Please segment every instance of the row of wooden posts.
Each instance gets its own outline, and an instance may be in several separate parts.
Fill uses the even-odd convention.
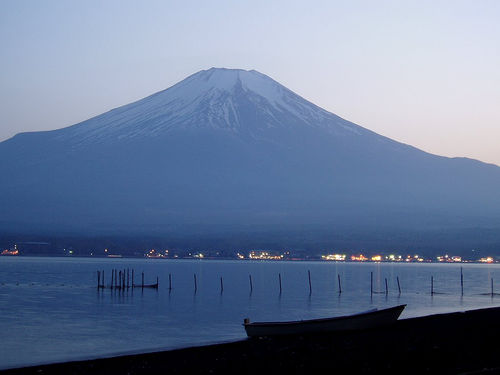
[[[119,270],[113,269],[111,272],[111,282],[107,287],[105,284],[104,275],[104,271],[97,271],[97,288],[100,289],[110,288],[108,289],[125,290],[131,288],[149,288],[158,289],[159,283],[159,278],[156,276],[156,283],[152,284],[144,284],[144,272],[141,273],[141,284],[135,284],[134,271],[129,269]],[[387,277],[384,279],[385,283],[385,291],[374,291],[373,272],[370,272],[370,294],[380,293],[388,295],[389,293]],[[461,296],[463,296],[464,292],[464,283],[463,270],[461,266],[460,273]],[[437,293],[434,290],[434,277],[431,275],[430,284],[430,294],[433,295]],[[338,293],[342,294],[342,284],[340,274],[337,275],[338,287]],[[308,277],[309,293],[312,294],[311,272],[308,269]],[[198,287],[197,275],[193,274],[194,286],[194,291],[196,294]],[[278,273],[279,291],[280,295],[282,292],[282,280],[281,273]],[[249,281],[250,293],[253,293],[253,282],[252,275],[249,273]],[[396,278],[399,296],[402,292],[399,277],[398,275]],[[491,296],[495,295],[494,290],[493,278],[491,278],[491,293],[484,293]],[[172,291],[172,274],[168,275],[169,284],[168,289]],[[220,292],[222,293],[224,289],[223,277],[220,277]]]
[[[141,284],[135,284],[135,279],[134,270],[126,269],[121,270],[113,269],[111,272],[111,278],[110,283],[107,287],[105,284],[105,275],[104,270],[100,271],[97,271],[97,289],[104,289],[106,288],[118,290],[125,290],[131,288],[149,288],[158,289],[159,283],[159,277],[156,278],[156,283],[150,284],[145,284],[144,279],[144,272],[142,272],[141,277]]]
[[[461,296],[465,295],[464,294],[464,280],[463,269],[464,268],[460,267],[460,278],[461,292]],[[498,294],[494,292],[494,282],[493,278],[490,278],[490,283],[491,289],[490,293],[484,293],[485,295],[489,295],[493,296]],[[434,288],[434,279],[432,275],[431,277],[431,284],[430,291],[431,295],[435,295]]]
[[[374,291],[373,284],[373,272],[371,272],[370,275],[370,294],[372,295],[375,293],[384,293],[384,292],[376,291]],[[399,278],[398,276],[396,277],[398,289],[398,294],[401,294],[401,287]],[[387,278],[385,278],[385,294],[388,295],[388,282]]]
[[[464,294],[464,280],[463,269],[464,268],[460,267],[460,276],[461,296],[465,295]],[[370,292],[372,296],[375,293],[384,293],[379,291],[374,291],[373,286],[373,272],[371,272],[370,281]],[[432,297],[436,293],[434,290],[434,278],[435,277],[431,276],[430,281],[430,293]],[[495,295],[494,288],[493,278],[491,278],[491,292],[484,294],[493,296]],[[399,278],[397,275],[396,279],[398,288],[398,293],[401,294],[401,287]],[[388,295],[388,281],[386,277],[385,279],[385,294]]]

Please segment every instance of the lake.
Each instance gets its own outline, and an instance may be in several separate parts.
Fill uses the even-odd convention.
[[[271,321],[321,318],[358,312],[375,307],[381,308],[402,304],[408,304],[401,318],[486,307],[500,306],[500,296],[491,296],[491,281],[500,292],[500,264],[370,263],[204,260],[103,258],[0,257],[0,300],[1,312],[0,369],[27,365],[169,349],[242,339],[246,337],[242,322],[247,316],[252,321]],[[159,289],[141,289],[115,290],[97,288],[97,270],[103,270],[108,287],[112,269],[135,269],[135,284],[141,284],[141,272],[145,273],[145,284],[152,284],[159,278]],[[464,296],[461,295],[460,273],[463,266]],[[312,276],[310,293],[308,270]],[[369,291],[373,274],[373,294]],[[431,296],[431,276],[435,294]],[[339,294],[338,276],[343,290]],[[169,273],[173,289],[169,290]],[[251,292],[249,274],[253,280]],[[280,294],[279,279],[280,275],[282,288]]]

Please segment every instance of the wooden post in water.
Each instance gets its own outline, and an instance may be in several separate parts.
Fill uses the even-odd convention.
[[[197,278],[195,273],[194,275],[194,293],[198,292],[197,291]]]
[[[373,272],[371,272],[370,281],[370,292],[372,296],[373,294]]]
[[[433,276],[431,276],[431,297],[434,293],[433,284]]]
[[[111,276],[111,282],[110,289],[113,289],[114,283],[114,270],[112,270],[111,273],[112,273]]]
[[[342,292],[341,281],[341,277],[339,273],[338,275],[338,280],[339,294],[343,293]]]
[[[493,282],[493,278],[491,278],[491,297],[495,296],[494,295]]]
[[[97,271],[98,280],[97,281],[97,287],[99,290],[100,286],[100,271]]]
[[[122,272],[120,269],[119,273],[119,277],[118,288],[121,289],[122,289]]]
[[[127,268],[127,288],[128,290],[130,283],[129,285],[130,277],[130,270],[131,269]]]
[[[309,290],[309,294],[312,294],[312,290],[311,277],[310,270],[308,270],[308,274]]]
[[[252,278],[251,274],[249,274],[249,278],[250,292],[251,294],[253,291],[253,285]]]
[[[142,272],[142,277],[141,286],[142,290],[144,287],[144,272]]]
[[[463,292],[464,287],[463,282],[463,269],[464,268],[460,267],[460,274],[461,290],[461,295],[462,297],[464,293]]]
[[[387,278],[385,278],[385,294],[388,295],[388,285]]]
[[[156,289],[158,289],[159,285],[159,278],[157,275],[156,282]]]
[[[282,292],[282,286],[281,275],[279,272],[279,286],[280,296]]]
[[[220,280],[220,291],[222,295],[224,289],[223,284],[223,278],[221,275]]]
[[[170,272],[169,274],[169,290],[173,289],[172,288],[172,276]]]
[[[397,280],[398,290],[399,294],[401,294],[401,290],[399,278],[397,275]]]

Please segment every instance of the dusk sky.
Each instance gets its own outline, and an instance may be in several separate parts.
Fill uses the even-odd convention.
[[[342,117],[383,135],[440,155],[469,157],[500,165],[500,1],[435,1],[316,1],[312,2],[280,1],[97,1],[1,0],[0,5],[0,142],[20,132],[55,129],[68,126],[171,86],[194,72],[212,67],[255,69],[268,75],[310,101]]]

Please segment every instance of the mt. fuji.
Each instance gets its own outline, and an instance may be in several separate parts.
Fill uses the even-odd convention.
[[[440,157],[392,140],[343,119],[314,105],[265,75],[255,71],[213,68],[192,75],[170,88],[67,128],[44,132],[22,133],[0,144],[0,232],[7,233],[68,231],[74,233],[124,233],[166,235],[198,233],[249,233],[265,230],[287,238],[300,231],[308,231],[363,241],[372,233],[383,233],[387,242],[406,236],[403,242],[411,245],[411,237],[450,231],[460,233],[471,228],[500,228],[500,167],[469,159]],[[495,231],[485,242],[500,244],[500,234]],[[464,243],[475,243],[469,237]]]
[[[284,129],[293,127],[306,126],[323,130],[332,134],[342,135],[346,133],[367,134],[367,130],[348,122],[310,103],[270,78],[256,71],[221,69],[212,69],[194,74],[168,89],[131,104],[116,109],[102,115],[68,128],[59,135],[59,139],[76,143],[100,143],[119,139],[161,136],[176,130],[200,130],[204,129],[225,130],[250,138],[257,138],[270,128]]]

